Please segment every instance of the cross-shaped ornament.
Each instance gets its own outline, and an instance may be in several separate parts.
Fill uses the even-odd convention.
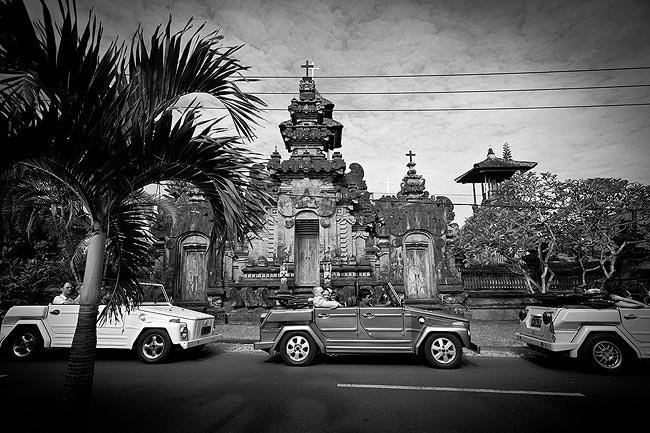
[[[386,186],[386,193],[389,194],[390,194],[390,185],[393,184],[395,183],[389,181],[389,176],[388,178],[387,176],[386,181],[380,183],[387,185]]]
[[[305,68],[306,70],[305,74],[306,72],[305,78],[309,78],[309,70],[316,67],[314,66],[316,65],[308,63],[310,62],[307,59],[305,65],[301,65],[301,68]]]
[[[411,164],[412,162],[412,157],[417,155],[411,152],[413,151],[409,150],[409,153],[405,154],[405,156],[409,156],[410,162]]]

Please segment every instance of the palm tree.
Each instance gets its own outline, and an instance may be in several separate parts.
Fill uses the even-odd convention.
[[[64,410],[79,414],[77,429],[85,428],[93,382],[96,338],[97,306],[103,274],[108,234],[116,240],[109,246],[114,247],[121,303],[137,302],[139,294],[138,274],[149,267],[151,251],[147,228],[152,214],[133,195],[147,185],[166,180],[186,181],[200,189],[212,208],[213,218],[212,245],[223,245],[226,241],[245,242],[248,234],[259,227],[269,198],[257,182],[251,182],[259,156],[244,148],[245,141],[254,138],[252,125],[256,124],[263,101],[238,89],[237,83],[245,79],[241,74],[247,70],[233,56],[241,47],[222,47],[217,31],[202,35],[203,25],[191,33],[191,21],[180,32],[171,33],[171,21],[159,27],[147,43],[141,30],[136,32],[130,47],[113,42],[106,47],[101,44],[102,28],[93,16],[80,28],[74,7],[60,1],[61,23],[55,20],[43,1],[43,22],[33,23],[22,0],[0,0],[0,131],[4,157],[0,169],[5,171],[11,164],[22,161],[56,179],[78,198],[90,220],[90,232],[77,327],[73,341],[64,383]],[[219,120],[201,120],[197,104],[179,108],[179,98],[197,94],[211,95],[222,103],[237,129],[237,136],[225,136],[226,130],[218,127]]]

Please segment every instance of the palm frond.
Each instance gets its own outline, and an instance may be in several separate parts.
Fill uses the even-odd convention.
[[[260,106],[267,106],[260,98],[241,91],[236,83],[247,80],[242,74],[250,68],[241,64],[233,56],[242,46],[224,48],[221,44],[222,37],[217,31],[209,33],[203,37],[199,35],[202,26],[185,40],[186,35],[192,27],[191,19],[181,31],[171,34],[171,17],[164,30],[159,26],[151,37],[148,47],[141,31],[136,34],[130,52],[129,70],[132,87],[134,88],[132,106],[140,113],[133,117],[139,119],[139,125],[143,125],[160,115],[162,111],[168,110],[183,96],[198,93],[205,93],[221,101],[228,111],[239,134],[249,139],[255,136],[252,127],[261,118],[259,114]]]
[[[157,217],[154,208],[155,204],[147,200],[145,196],[137,195],[122,202],[111,210],[110,216],[109,239],[106,250],[106,257],[109,267],[105,275],[106,280],[114,281],[111,294],[111,301],[103,313],[103,316],[119,314],[119,305],[125,305],[128,312],[132,304],[128,300],[139,301],[143,291],[138,281],[146,280],[151,273],[156,255],[154,247],[154,240],[151,230]]]

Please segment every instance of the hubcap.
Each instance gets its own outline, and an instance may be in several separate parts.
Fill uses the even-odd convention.
[[[607,341],[603,341],[595,345],[593,351],[593,356],[597,363],[602,366],[608,369],[613,369],[619,367],[622,362],[622,355],[620,351],[617,346]]]
[[[30,354],[33,350],[35,346],[36,341],[33,335],[29,334],[23,334],[18,338],[14,341],[13,348],[13,353],[18,357],[24,357]]]
[[[304,337],[300,336],[294,336],[287,342],[286,347],[286,352],[290,359],[295,362],[299,362],[305,359],[308,355],[310,351],[310,346],[308,341]]]
[[[146,340],[143,345],[143,353],[146,357],[150,359],[154,359],[160,356],[165,348],[165,343],[161,336],[157,335],[151,335]]]
[[[431,348],[431,352],[434,358],[439,362],[443,364],[447,364],[452,362],[456,358],[457,354],[456,348],[453,343],[449,339],[443,338],[438,338],[432,343]]]

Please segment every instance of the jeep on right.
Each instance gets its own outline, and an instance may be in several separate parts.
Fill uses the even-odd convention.
[[[581,359],[589,366],[602,373],[618,373],[635,359],[650,359],[650,306],[638,301],[614,295],[602,296],[594,296],[582,294],[546,294],[533,297],[540,303],[536,305],[529,305],[519,313],[520,329],[515,335],[517,339],[527,344],[529,348],[545,353],[562,354]]]

